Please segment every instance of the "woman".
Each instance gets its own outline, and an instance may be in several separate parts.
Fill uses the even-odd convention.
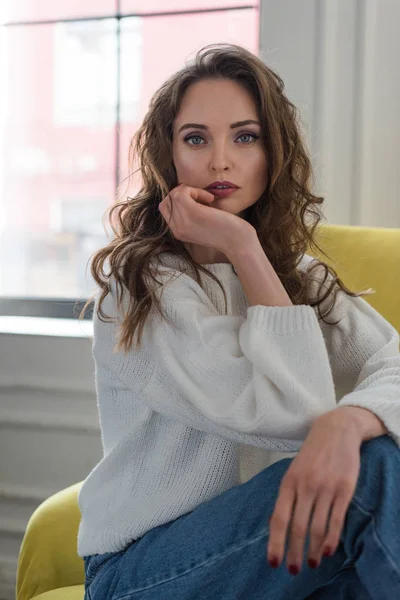
[[[310,598],[393,599],[400,594],[400,372],[399,333],[362,298],[346,288],[332,268],[306,254],[307,247],[317,246],[313,235],[321,216],[317,207],[324,201],[310,191],[311,165],[299,132],[297,110],[284,94],[282,80],[257,57],[239,46],[219,44],[201,49],[194,61],[172,76],[154,95],[130,155],[139,158],[143,185],[137,196],[116,204],[110,212],[118,216],[114,239],[94,256],[91,271],[101,291],[95,301],[93,350],[104,456],[85,480],[78,499],[82,515],[77,550],[85,560],[87,599],[297,599]],[[271,450],[292,455],[274,462]],[[338,318],[333,322],[325,320],[330,312]]]

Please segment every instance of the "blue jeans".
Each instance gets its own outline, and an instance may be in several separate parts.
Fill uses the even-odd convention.
[[[266,468],[245,483],[234,487],[175,520],[154,528],[122,551],[84,557],[85,567],[85,600],[304,600],[394,600],[400,597],[400,449],[390,436],[384,435],[366,442],[361,445],[361,467],[355,493],[348,509],[340,543],[334,555],[323,559],[317,570],[307,567],[307,551],[309,540],[307,536],[302,569],[297,576],[289,575],[284,561],[278,569],[272,569],[265,558],[269,532],[268,521],[273,511],[281,481],[293,458],[285,458]]]

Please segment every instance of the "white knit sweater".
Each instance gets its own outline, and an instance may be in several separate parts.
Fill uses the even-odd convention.
[[[337,403],[368,408],[382,420],[400,447],[400,369],[399,336],[396,330],[362,298],[353,298],[339,291],[335,309],[328,317],[328,321],[342,320],[339,325],[327,325],[317,318],[317,309],[306,305],[285,307],[249,306],[241,284],[230,263],[206,265],[223,283],[227,295],[228,313],[224,315],[224,301],[221,289],[210,277],[201,274],[205,293],[189,273],[183,273],[182,259],[164,253],[169,269],[163,268],[160,287],[162,307],[173,324],[163,321],[154,310],[146,322],[141,350],[113,353],[118,324],[101,322],[94,312],[93,354],[103,457],[86,478],[78,497],[82,517],[78,537],[78,554],[82,556],[119,551],[154,527],[172,521],[233,486],[246,481],[279,458],[298,451],[316,417],[335,408]],[[112,293],[103,304],[106,315],[116,316],[115,286]],[[312,258],[305,254],[299,268],[308,265]]]

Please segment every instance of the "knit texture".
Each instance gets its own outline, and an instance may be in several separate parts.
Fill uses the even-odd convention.
[[[298,452],[315,418],[342,405],[360,406],[372,410],[384,423],[400,447],[400,361],[398,332],[362,298],[353,298],[340,291],[328,321],[342,320],[336,325],[328,325],[319,319],[317,309],[306,305],[283,307],[249,306],[241,284],[230,263],[218,263],[205,266],[222,281],[227,297],[227,316],[222,290],[208,275],[201,274],[204,291],[186,269],[182,259],[169,254],[162,255],[166,266],[159,269],[157,292],[169,321],[164,321],[153,308],[145,325],[141,349],[115,353],[119,322],[105,323],[94,313],[93,357],[103,457],[84,481],[78,497],[82,517],[78,535],[78,555],[83,556],[120,551],[154,527],[176,519],[234,486],[244,482],[278,459]],[[122,317],[117,310],[115,285],[103,304],[106,315]],[[303,269],[314,259],[305,254],[298,268]]]

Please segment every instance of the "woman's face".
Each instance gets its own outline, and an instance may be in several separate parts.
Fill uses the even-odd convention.
[[[226,198],[215,198],[213,206],[239,216],[243,216],[245,210],[256,202],[264,191],[267,184],[267,167],[265,151],[260,136],[261,126],[254,101],[248,91],[236,82],[225,80],[204,80],[191,85],[187,90],[182,100],[180,110],[174,122],[173,133],[173,160],[177,173],[178,183],[184,183],[190,186],[204,189],[215,181],[228,181],[239,187]],[[258,122],[238,125],[237,122],[252,120]]]

